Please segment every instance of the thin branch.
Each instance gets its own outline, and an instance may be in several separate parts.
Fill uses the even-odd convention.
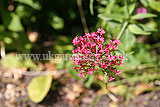
[[[82,1],[81,0],[77,0],[77,3],[80,14],[83,27],[85,33],[88,33],[89,32],[88,28],[84,14],[84,12],[82,6]]]
[[[125,29],[128,24],[128,21],[126,21],[123,25],[123,26],[118,36],[117,35],[117,39],[121,39],[120,38],[123,33]]]
[[[129,18],[128,5],[127,0],[125,0],[125,8],[126,18],[128,19]]]
[[[123,25],[123,26],[118,36],[117,35],[117,39],[121,39],[120,38],[123,33],[125,29],[128,24],[128,22],[127,20]],[[123,0],[125,1],[125,5],[124,9],[125,7],[126,18],[128,21],[129,16],[128,9],[128,5],[127,0]]]

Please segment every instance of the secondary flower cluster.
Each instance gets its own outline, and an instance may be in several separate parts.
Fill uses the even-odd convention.
[[[145,8],[137,8],[136,12],[137,14],[142,13],[147,13],[147,9]]]
[[[76,48],[72,51],[73,55],[72,55],[71,59],[73,59],[75,64],[73,68],[74,69],[80,73],[76,74],[84,80],[87,74],[90,75],[94,73],[94,71],[98,70],[99,69],[105,73],[109,76],[109,81],[111,81],[115,79],[114,77],[120,74],[120,71],[115,68],[115,65],[123,65],[122,61],[124,57],[123,55],[117,55],[115,54],[115,50],[117,50],[117,46],[118,46],[120,41],[116,39],[112,40],[110,40],[110,43],[106,43],[104,40],[104,36],[102,35],[106,32],[105,31],[99,28],[97,32],[87,33],[86,32],[84,36],[76,36],[73,40],[73,44]]]
[[[142,13],[147,13],[147,9],[145,8],[137,8],[136,12],[137,14]],[[144,19],[140,19],[138,20],[142,20]]]

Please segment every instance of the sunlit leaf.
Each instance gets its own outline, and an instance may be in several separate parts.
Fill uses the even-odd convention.
[[[145,31],[150,32],[154,32],[159,30],[143,25],[144,24],[138,24],[138,26],[139,26]]]
[[[145,31],[141,28],[135,24],[130,24],[128,27],[130,31],[131,32],[135,34],[149,35],[152,33],[148,32]]]
[[[33,102],[38,103],[42,101],[44,99],[48,92],[51,86],[52,80],[52,75],[48,75],[46,76],[41,76],[33,78],[29,84],[27,88],[29,96],[29,97]]]
[[[148,1],[146,0],[140,0],[140,1],[146,8],[148,5]]]
[[[144,25],[153,29],[156,29],[157,31],[158,26],[158,22],[157,24],[156,20],[151,20]]]
[[[124,16],[120,14],[108,14],[110,15],[104,14],[99,14],[98,17],[105,21],[109,21],[113,20],[117,21],[122,22],[124,18]]]
[[[11,54],[7,54],[6,57],[1,60],[1,62],[2,66],[3,66],[7,68],[17,68],[21,67],[21,63],[16,56],[15,56]]]
[[[39,2],[34,2],[34,0],[14,0],[20,3],[22,3],[30,6],[35,9],[40,10],[41,8],[41,4],[40,6]]]
[[[110,14],[112,11],[113,9],[114,11],[114,6],[116,2],[116,0],[108,0],[107,5],[105,11],[106,14]]]
[[[58,16],[54,15],[52,17],[51,25],[54,29],[59,30],[64,28],[64,20]]]
[[[110,21],[106,23],[108,24],[107,25],[106,30],[108,34],[118,35],[118,32],[120,32],[122,24],[120,22],[114,21]],[[106,36],[109,37],[109,36],[110,35]]]
[[[135,35],[131,33],[128,29],[126,29],[122,36],[120,40],[121,40],[121,42],[123,45],[125,50],[126,50],[132,47],[134,44],[136,40],[136,39]]]
[[[18,32],[19,31],[23,31],[23,27],[21,23],[21,21],[18,15],[17,15],[13,13],[12,14],[11,13],[12,19],[9,25],[8,24],[8,28],[9,30]]]
[[[148,0],[149,4],[150,7],[155,10],[159,12],[160,12],[160,1],[150,0]]]
[[[33,60],[26,60],[21,57],[21,54],[17,54],[15,55],[11,54],[7,54],[6,57],[5,57],[2,59],[1,60],[2,67],[3,66],[7,68],[20,68],[24,67],[31,68],[37,68],[37,66],[31,61]]]
[[[4,41],[6,44],[10,44],[14,41],[12,39],[8,37],[4,37]]]
[[[15,8],[17,9],[15,10],[18,16],[21,17],[25,17],[27,13],[25,10],[25,6],[23,5],[19,5]]]
[[[136,5],[137,4],[133,3],[128,6],[129,14],[133,14],[132,13],[134,10],[136,6]]]
[[[36,70],[37,66],[36,64],[31,61],[33,60],[24,60],[23,62],[23,66],[27,67],[28,68],[35,68]]]
[[[94,14],[93,6],[94,0],[90,0],[90,6],[89,4],[90,8],[91,15],[95,15]]]
[[[157,15],[150,13],[140,13],[138,14],[137,14],[131,17],[131,19],[142,19],[146,18],[157,17]]]

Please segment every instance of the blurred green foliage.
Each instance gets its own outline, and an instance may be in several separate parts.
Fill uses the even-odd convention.
[[[124,66],[120,67],[121,71],[120,77],[115,81],[110,83],[111,85],[118,86],[119,90],[119,94],[123,96],[128,100],[132,97],[134,90],[134,85],[138,82],[150,83],[160,79],[160,21],[160,1],[156,0],[82,0],[82,5],[90,32],[95,31],[99,27],[107,31],[107,33],[105,36],[107,40],[116,37],[120,37],[121,44],[118,48],[125,56]],[[38,0],[0,0],[0,41],[3,41],[5,44],[6,52],[30,53],[34,53],[46,51],[47,47],[43,46],[45,42],[51,42],[53,53],[70,53],[73,49],[72,40],[74,36],[78,35],[84,35],[82,24],[77,5],[76,0]],[[31,99],[36,102],[40,102],[46,95],[49,90],[51,81],[50,76],[48,81],[44,78],[45,81],[41,84],[42,88],[36,96],[31,95],[38,89],[36,83],[41,83],[41,78],[43,81],[43,77],[37,77],[38,79],[35,78],[28,88]],[[12,67],[19,68],[24,66],[30,68],[36,68],[36,65],[31,61],[28,62],[24,61],[20,62],[12,55],[7,55],[6,58],[1,60],[2,65],[6,67]],[[77,76],[77,72],[72,69],[73,65],[70,61],[59,60],[57,64],[57,69],[68,69],[69,73],[73,75],[77,79],[81,79]],[[28,38],[28,33],[36,30],[39,34],[38,40],[34,43],[30,42]],[[96,81],[95,77],[98,73],[96,72],[95,74],[87,78],[84,85],[88,88]],[[147,13],[136,14],[136,8],[147,8]],[[107,84],[106,81],[103,85]],[[47,86],[44,84],[50,84]],[[38,51],[36,50],[38,47]],[[98,85],[102,85],[101,83]]]
[[[69,1],[63,0],[59,1],[47,0],[42,0],[38,1],[34,0],[0,0],[0,41],[4,41],[6,45],[6,50],[10,52],[11,51],[22,53],[28,53],[32,52],[32,50],[36,49],[36,46],[40,46],[42,44],[47,41],[51,41],[59,39],[59,36],[62,35],[68,36],[71,40],[74,33],[74,35],[78,34],[83,33],[83,30],[79,13],[76,1],[70,0]],[[89,22],[88,20],[89,27],[90,25],[92,29],[95,27],[97,20],[95,20],[96,16],[96,14],[94,17],[90,14],[88,5],[83,5],[87,8],[83,11],[85,11],[85,15],[90,17]],[[35,43],[31,43],[28,39],[29,32],[38,32],[39,34],[38,41]],[[89,4],[89,1],[85,1],[87,2],[83,4]],[[69,47],[64,47],[67,48]]]
[[[19,60],[15,55],[11,54],[8,54],[4,57],[6,58],[4,58],[0,61],[3,66],[7,68],[23,68],[24,67],[33,69],[37,69],[37,67],[35,63],[34,64],[32,60],[24,60],[26,59],[22,60]]]

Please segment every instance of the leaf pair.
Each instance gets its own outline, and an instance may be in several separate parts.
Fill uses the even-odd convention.
[[[129,30],[134,34],[148,35],[150,35],[152,31],[157,31],[157,30],[146,26],[142,24],[130,24],[128,27]]]

